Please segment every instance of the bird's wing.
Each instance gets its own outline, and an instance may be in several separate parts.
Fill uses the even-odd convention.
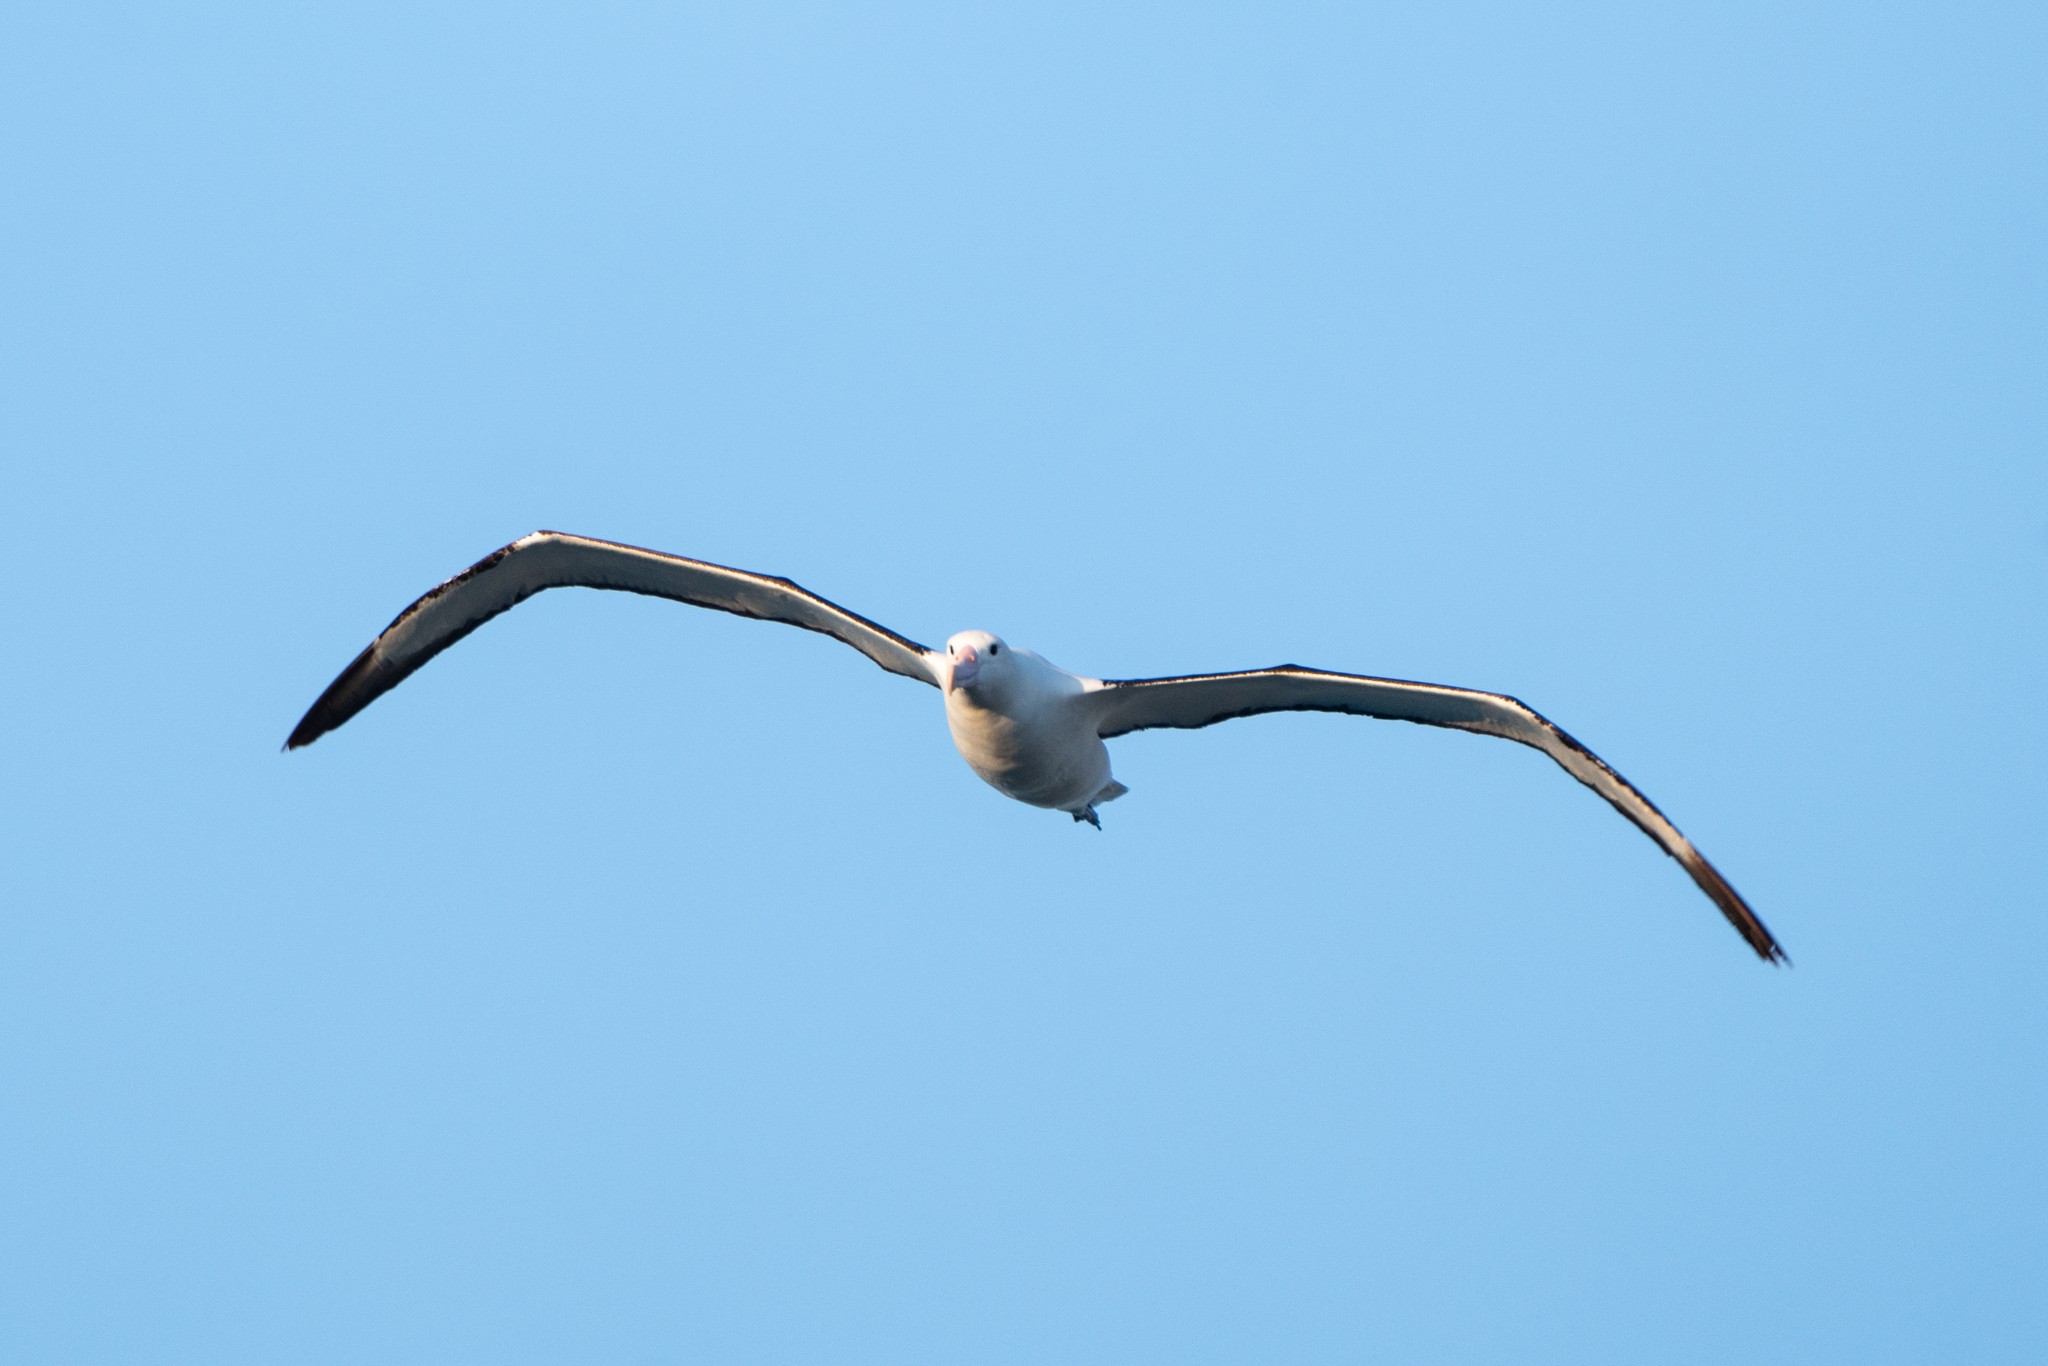
[[[1780,946],[1744,900],[1647,797],[1567,733],[1518,700],[1499,694],[1281,665],[1270,669],[1210,675],[1104,682],[1087,694],[1103,739],[1149,728],[1198,728],[1232,718],[1281,711],[1333,711],[1451,728],[1507,738],[1541,751],[1616,808],[1684,867],[1759,956],[1772,963],[1786,961]]]
[[[860,651],[885,670],[935,686],[942,683],[923,646],[808,591],[790,581],[615,543],[541,530],[501,548],[410,604],[330,685],[291,732],[285,748],[299,748],[336,729],[441,652],[489,620],[542,590],[571,586],[636,592],[759,619],[783,622],[830,635]]]

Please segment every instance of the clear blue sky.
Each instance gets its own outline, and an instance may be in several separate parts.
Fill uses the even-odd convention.
[[[25,1363],[2017,1362],[2048,1341],[2048,903],[2039,866],[2048,807],[2047,22],[2039,5],[737,5],[40,5],[0,20],[0,449],[5,452],[0,881],[0,1358]],[[814,636],[634,598],[555,593],[493,624],[307,753],[277,747],[317,691],[414,595],[500,543],[546,525],[788,575],[922,640],[984,626],[1082,673],[1125,676],[1298,662],[1509,691],[1544,710],[1640,784],[1758,906],[1799,966],[1761,967],[1671,861],[1536,754],[1467,736],[1311,715],[1124,739],[1103,834],[1002,800],[953,755],[935,697]]]

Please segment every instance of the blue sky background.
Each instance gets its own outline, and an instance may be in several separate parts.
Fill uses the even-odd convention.
[[[0,430],[7,520],[0,860],[0,1355],[18,1362],[2018,1362],[2048,1338],[2048,923],[2038,864],[2048,806],[2044,11],[2025,5],[746,5],[43,5],[0,20]],[[1455,734],[1309,715],[1123,739],[1104,834],[1001,800],[952,754],[935,696],[810,635],[616,595],[554,593],[493,624],[308,753],[277,752],[303,707],[401,606],[489,549],[547,525],[788,575],[922,640],[984,626],[1080,672],[1124,676],[1299,662],[1515,692],[1639,783],[1756,904],[1799,966],[1762,968],[1669,859],[1536,754]]]

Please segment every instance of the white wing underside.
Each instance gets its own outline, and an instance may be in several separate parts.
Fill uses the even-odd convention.
[[[1584,746],[1518,699],[1498,694],[1283,665],[1270,669],[1212,675],[1102,682],[1088,696],[1102,739],[1150,728],[1199,728],[1231,718],[1283,711],[1330,711],[1458,729],[1509,739],[1539,750],[1612,805],[1681,864],[1750,945],[1765,961],[1784,962],[1783,952],[1763,923],[1712,865],[1643,794]]]
[[[782,622],[829,635],[860,651],[883,669],[937,687],[942,683],[925,647],[783,579],[585,537],[541,530],[504,547],[411,603],[331,684],[290,734],[286,748],[299,748],[343,724],[438,654],[492,618],[539,592],[558,587],[580,587],[640,593],[763,620]]]

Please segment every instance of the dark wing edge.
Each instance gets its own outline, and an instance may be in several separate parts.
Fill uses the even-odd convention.
[[[1450,728],[1509,739],[1541,751],[1609,803],[1679,863],[1759,957],[1774,966],[1791,962],[1767,927],[1729,883],[1643,793],[1573,737],[1519,700],[1505,695],[1400,680],[1314,670],[1291,664],[1244,672],[1134,680],[1106,680],[1089,696],[1098,714],[1098,734],[1104,739],[1152,728],[1194,729],[1240,717],[1284,711],[1329,711]]]
[[[326,688],[285,740],[285,750],[302,748],[345,723],[436,656],[484,624],[542,590],[559,587],[580,587],[633,592],[819,632],[848,644],[891,673],[940,687],[926,647],[805,589],[791,581],[602,540],[542,530],[504,546],[415,600]]]

